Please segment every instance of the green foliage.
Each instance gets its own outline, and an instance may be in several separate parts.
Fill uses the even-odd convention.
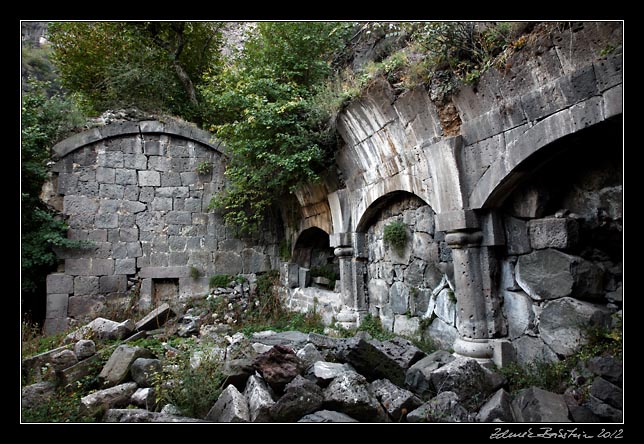
[[[21,55],[21,69],[23,78],[23,82],[29,79],[35,80],[46,83],[48,87],[47,92],[49,96],[60,91],[59,85],[55,83],[57,79],[57,73],[50,59],[52,50],[49,46],[32,46],[23,44]],[[28,89],[29,83],[23,85]]]
[[[55,334],[46,336],[42,334],[42,329],[37,324],[23,320],[21,324],[21,354],[23,359],[30,356],[36,355],[61,346],[64,344],[64,340],[68,332],[62,332]]]
[[[212,162],[207,161],[203,161],[198,164],[196,168],[196,172],[200,175],[207,175],[211,173],[213,169],[213,165]]]
[[[212,276],[209,280],[209,284],[210,288],[224,288],[228,287],[231,283],[235,281],[235,277],[230,275],[224,274],[218,274]]]
[[[515,393],[520,390],[534,386],[557,393],[563,393],[569,378],[571,368],[570,365],[571,360],[549,363],[538,361],[522,366],[516,363],[512,363],[501,368],[500,371],[508,380],[508,388],[510,392]]]
[[[191,266],[190,269],[190,277],[195,280],[201,277],[202,273],[201,272],[197,267],[193,266]]]
[[[113,107],[128,107],[133,106],[149,111],[167,112],[198,122],[200,113],[197,87],[202,81],[204,72],[218,69],[220,62],[221,24],[213,22],[57,22],[50,24],[48,38],[52,43],[54,51],[53,60],[60,71],[63,86],[83,95],[89,108],[97,113]]]
[[[361,322],[357,330],[358,331],[364,331],[368,333],[375,339],[382,341],[388,340],[392,339],[396,337],[393,333],[384,329],[381,322],[380,318],[372,316],[369,312]]]
[[[80,398],[83,396],[81,391],[74,391],[70,392],[59,389],[57,389],[49,401],[34,407],[22,409],[21,416],[21,420],[26,423],[67,423],[94,422],[94,418],[84,416],[80,414]]]
[[[391,246],[397,253],[402,254],[407,244],[407,227],[403,222],[399,221],[395,221],[388,224],[384,227],[383,239],[385,243]]]
[[[225,192],[214,197],[210,206],[222,211],[227,224],[243,233],[250,233],[260,228],[269,207],[303,181],[315,181],[330,161],[336,138],[330,128],[328,115],[315,105],[314,91],[332,72],[330,63],[334,53],[343,46],[348,25],[328,22],[265,22],[258,24],[256,30],[246,42],[243,52],[219,73],[207,76],[208,84],[200,88],[210,113],[206,120],[226,146],[230,157],[226,172],[229,183]]]
[[[87,242],[72,241],[66,238],[67,227],[63,220],[44,204],[39,197],[42,186],[47,177],[47,162],[50,158],[50,148],[71,129],[83,120],[73,101],[59,95],[48,97],[46,91],[50,84],[31,80],[29,90],[23,94],[21,121],[21,225],[21,252],[22,286],[23,291],[32,292],[42,285],[46,276],[57,262],[53,247],[70,248],[81,248],[87,246]]]

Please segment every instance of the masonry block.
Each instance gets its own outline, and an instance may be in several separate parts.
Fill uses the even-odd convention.
[[[143,187],[148,186],[158,187],[161,185],[161,181],[159,172],[155,171],[138,171],[139,186]]]
[[[570,248],[578,242],[579,236],[579,228],[576,220],[568,218],[546,218],[542,219],[534,219],[528,222],[528,228],[531,246],[535,249],[555,248],[562,249]]]
[[[48,294],[46,301],[46,318],[54,319],[55,318],[66,318],[67,316],[68,302],[69,294]]]
[[[60,273],[55,273],[47,276],[46,281],[46,289],[48,294],[68,294],[73,293],[73,278],[72,276]]]

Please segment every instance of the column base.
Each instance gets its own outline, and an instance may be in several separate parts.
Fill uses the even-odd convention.
[[[458,357],[463,357],[475,359],[480,364],[487,367],[490,367],[494,365],[493,360],[493,348],[491,342],[487,339],[481,339],[459,338],[453,344],[454,353],[453,354]]]

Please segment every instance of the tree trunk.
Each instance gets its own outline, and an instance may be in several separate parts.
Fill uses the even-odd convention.
[[[173,64],[175,71],[181,82],[187,94],[190,101],[193,105],[198,105],[195,88],[193,83],[188,75],[177,59],[173,60]]]

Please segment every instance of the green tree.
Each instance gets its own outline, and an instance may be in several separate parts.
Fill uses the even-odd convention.
[[[212,22],[62,22],[50,24],[48,37],[54,48],[53,60],[60,71],[62,85],[71,91],[82,93],[89,110],[100,112],[112,107],[136,106],[147,111],[168,112],[195,121],[199,120],[199,97],[197,88],[205,72],[216,67],[219,61],[222,40],[220,23]]]
[[[342,50],[352,25],[348,23],[312,22],[259,23],[245,45],[243,51],[228,65],[214,75],[207,76],[208,83],[201,88],[208,113],[206,119],[210,127],[225,144],[230,158],[226,172],[228,184],[225,192],[216,196],[210,206],[222,210],[227,223],[243,232],[252,232],[261,224],[269,207],[303,181],[315,181],[318,175],[330,162],[335,144],[335,136],[329,124],[329,116],[315,106],[315,88],[332,73],[331,63],[335,54]]]
[[[69,129],[81,123],[81,118],[72,101],[60,95],[48,97],[46,91],[50,87],[47,83],[32,81],[28,90],[23,92],[21,122],[21,284],[24,300],[29,293],[33,298],[35,292],[43,286],[45,278],[57,261],[53,247],[78,247],[84,245],[76,241],[66,239],[66,225],[39,197],[43,183],[47,177],[47,163],[51,157],[50,149]]]

